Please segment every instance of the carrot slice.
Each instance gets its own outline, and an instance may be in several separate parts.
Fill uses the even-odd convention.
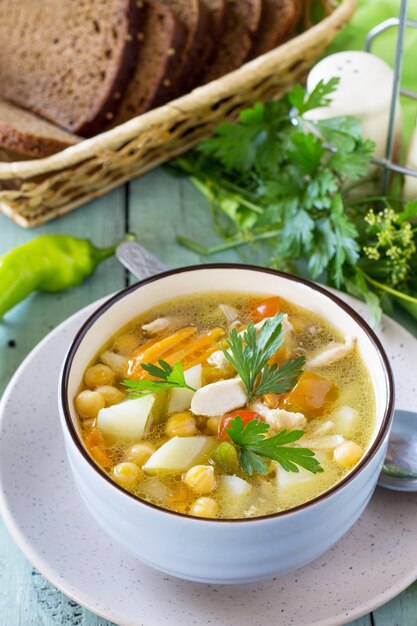
[[[198,337],[195,341],[185,344],[185,346],[173,352],[168,353],[166,356],[166,360],[171,364],[181,362],[184,370],[191,367],[190,363],[195,364],[199,363],[206,351],[213,347],[217,342],[224,332],[222,328],[216,328],[209,331],[202,336]]]
[[[300,411],[312,417],[316,417],[322,414],[327,403],[335,399],[337,395],[337,388],[331,381],[312,372],[305,371],[301,376],[298,382],[288,395],[284,402],[284,407],[293,410]]]
[[[269,361],[269,365],[270,364],[276,363],[278,366],[282,366],[288,359],[290,355],[290,351],[288,347],[283,345],[278,349],[278,350],[271,358]]]
[[[85,436],[85,441],[86,445],[90,448],[101,445],[105,442],[102,435],[100,431],[97,427],[95,427]]]
[[[215,343],[205,351],[197,356],[193,359],[191,361],[187,362],[187,369],[189,369],[195,365],[202,363],[205,363],[211,354],[216,351],[220,349],[220,345],[219,343]]]
[[[161,337],[156,337],[154,338],[149,340],[145,343],[139,346],[134,351],[131,356],[130,360],[135,361],[133,360],[142,359],[143,354],[151,347],[153,346],[160,341],[161,341]]]
[[[96,462],[102,467],[108,469],[112,466],[112,462],[110,458],[108,456],[99,446],[94,446],[96,447],[93,447],[89,450],[91,455]]]
[[[165,356],[170,350],[179,345],[192,335],[195,334],[197,329],[194,327],[186,327],[156,342],[152,340],[153,344],[148,343],[144,345],[134,358],[129,361],[129,365],[128,374],[130,378],[143,378],[146,376],[146,372],[141,368],[141,363],[155,363],[158,359],[165,358]]]

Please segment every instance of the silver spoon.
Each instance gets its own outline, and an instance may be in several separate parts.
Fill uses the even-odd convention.
[[[394,418],[386,455],[384,464],[378,481],[378,485],[389,489],[400,491],[417,491],[417,413],[410,411],[397,409],[394,413]]]
[[[395,413],[385,461],[378,481],[378,485],[389,489],[401,491],[417,491],[417,413],[397,409]],[[140,280],[159,274],[167,269],[156,257],[135,241],[125,241],[118,246],[116,253],[118,259],[132,274]]]

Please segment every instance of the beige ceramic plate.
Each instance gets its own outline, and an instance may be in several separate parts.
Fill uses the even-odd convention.
[[[378,490],[358,523],[325,555],[302,569],[271,581],[247,585],[225,587],[191,583],[166,576],[141,564],[111,542],[86,511],[76,490],[67,465],[59,423],[57,392],[59,371],[66,351],[74,334],[97,305],[92,305],[69,319],[49,335],[26,359],[11,382],[4,396],[0,410],[0,510],[12,535],[25,554],[46,577],[66,594],[91,610],[123,626],[151,625],[190,626],[195,624],[217,626],[253,626],[271,623],[277,626],[338,626],[369,612],[398,594],[417,577],[417,496]],[[385,317],[380,335],[391,360],[397,381],[397,407],[417,410],[415,375],[417,360],[417,340],[392,320]],[[342,295],[359,312],[366,312],[364,305]]]

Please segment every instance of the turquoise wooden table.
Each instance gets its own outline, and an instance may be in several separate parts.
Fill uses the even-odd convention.
[[[42,233],[62,233],[91,238],[97,245],[108,245],[122,238],[125,232],[134,231],[143,245],[170,267],[203,262],[197,255],[176,245],[176,236],[181,233],[215,245],[217,239],[208,208],[200,194],[185,180],[174,178],[159,169],[56,221],[34,231],[24,231],[0,215],[0,254]],[[34,346],[51,330],[70,315],[91,302],[123,287],[133,280],[113,258],[103,263],[87,284],[60,294],[36,294],[17,307],[0,326],[0,394],[2,393],[15,369]],[[0,520],[0,626],[110,626],[109,622],[94,615],[67,598],[40,575],[21,553]],[[414,584],[399,596],[373,613],[353,622],[350,626],[417,626],[417,585]],[[417,325],[404,315],[396,314],[397,319],[417,336]],[[236,252],[216,256],[216,260],[232,261],[237,259]]]

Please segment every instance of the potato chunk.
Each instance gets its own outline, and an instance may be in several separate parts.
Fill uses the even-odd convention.
[[[146,473],[169,472],[182,472],[186,471],[195,465],[203,463],[207,461],[217,442],[214,437],[197,436],[181,437],[176,436],[171,439],[160,447],[149,459],[142,468]]]

